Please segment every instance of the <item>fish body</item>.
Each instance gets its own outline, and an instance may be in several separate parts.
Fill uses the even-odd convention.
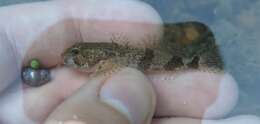
[[[163,38],[158,45],[151,48],[139,48],[127,45],[127,44],[124,45],[113,42],[109,43],[101,42],[103,43],[96,43],[80,42],[75,44],[69,48],[64,51],[63,55],[64,64],[67,66],[83,70],[87,72],[104,72],[112,68],[117,67],[129,67],[136,68],[142,71],[160,71],[164,70],[168,71],[172,71],[180,69],[199,69],[216,70],[220,71],[223,70],[224,66],[213,34],[207,26],[199,22],[185,22],[181,23],[169,24],[164,24],[164,33]]]

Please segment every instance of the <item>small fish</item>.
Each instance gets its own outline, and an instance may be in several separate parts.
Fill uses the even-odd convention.
[[[64,63],[64,65],[70,67],[82,70],[85,72],[95,73],[100,72],[105,72],[114,68],[121,67],[130,67],[138,69],[145,72],[148,71],[172,71],[182,69],[187,69],[216,70],[220,71],[223,70],[224,66],[213,34],[207,26],[199,22],[181,22],[183,23],[168,24],[164,24],[164,35],[162,40],[157,45],[152,48],[138,48],[127,45],[122,45],[114,42],[108,43],[103,42],[101,43],[94,43],[80,42],[75,44],[69,48],[65,50],[62,55]]]

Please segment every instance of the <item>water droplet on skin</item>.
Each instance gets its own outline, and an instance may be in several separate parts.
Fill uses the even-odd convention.
[[[63,124],[63,122],[62,121],[58,121],[58,124]]]
[[[174,80],[174,77],[170,76],[166,76],[165,78],[164,76],[162,80],[167,81]]]
[[[77,120],[78,118],[78,116],[77,115],[73,115],[73,119]]]

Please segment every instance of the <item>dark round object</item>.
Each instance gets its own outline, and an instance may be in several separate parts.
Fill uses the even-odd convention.
[[[50,71],[47,69],[39,69],[37,70],[29,67],[22,69],[22,79],[24,83],[28,85],[33,87],[37,87],[45,84],[49,82],[51,79]]]
[[[49,70],[47,69],[41,69],[39,70],[40,76],[41,81],[45,82],[49,82],[51,79],[51,75]]]

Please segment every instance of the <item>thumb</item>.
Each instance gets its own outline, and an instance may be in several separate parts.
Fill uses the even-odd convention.
[[[94,124],[150,124],[154,112],[155,106],[155,94],[150,82],[143,74],[136,70],[128,68],[124,68],[110,77],[105,79],[101,76],[94,78],[84,86],[74,95],[61,104],[47,119],[46,124]]]

